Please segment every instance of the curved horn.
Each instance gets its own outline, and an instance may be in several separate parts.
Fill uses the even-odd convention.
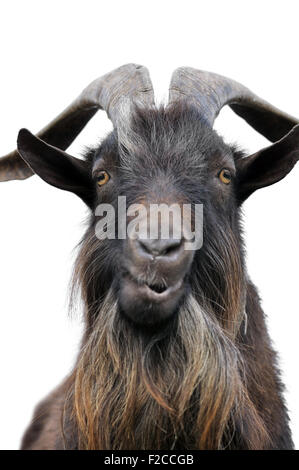
[[[152,85],[148,71],[145,67],[134,64],[127,64],[95,80],[87,86],[79,96],[58,116],[37,134],[38,137],[44,140],[50,145],[58,147],[63,150],[67,149],[76,137],[99,109],[105,110],[112,121],[115,128],[120,132],[124,131],[132,102],[142,105],[150,104],[154,104],[154,95]],[[0,159],[0,181],[7,181],[17,179],[21,180],[32,176],[33,172],[27,165],[16,150]]]
[[[253,93],[241,84],[223,76],[187,67],[182,67],[175,70],[171,79],[169,99],[170,103],[179,100],[186,99],[194,103],[200,110],[204,119],[212,127],[215,119],[223,106],[228,104],[233,110],[237,114],[244,119],[256,130],[271,141],[274,142],[280,139],[290,131],[294,125],[298,124],[299,120],[281,111]]]

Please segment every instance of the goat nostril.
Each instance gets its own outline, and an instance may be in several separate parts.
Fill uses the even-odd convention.
[[[150,245],[147,240],[143,240],[139,239],[138,242],[139,246],[141,247],[144,252],[150,255],[154,254],[153,253],[153,250],[152,250]]]
[[[149,255],[154,256],[170,256],[174,254],[180,247],[182,243],[182,239],[139,239],[138,242],[139,246],[143,252]]]
[[[174,244],[166,248],[161,254],[162,255],[169,255],[173,254],[177,250],[181,243],[177,243],[179,244]]]

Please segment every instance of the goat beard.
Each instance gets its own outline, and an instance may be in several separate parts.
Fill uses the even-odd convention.
[[[73,384],[68,398],[71,408],[71,417],[78,432],[77,440],[79,449],[111,449],[115,450],[146,449],[223,449],[232,443],[236,429],[241,440],[244,432],[247,449],[257,449],[268,440],[262,421],[248,395],[246,387],[246,379],[240,352],[237,346],[236,333],[220,324],[208,305],[203,305],[190,292],[170,325],[157,333],[146,333],[130,324],[119,312],[115,289],[111,287],[104,300],[81,350],[74,372]]]

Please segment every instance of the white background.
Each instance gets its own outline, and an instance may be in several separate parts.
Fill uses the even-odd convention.
[[[17,132],[22,126],[36,132],[68,105],[91,80],[127,62],[141,63],[149,68],[158,99],[166,99],[171,72],[178,66],[186,65],[216,72],[234,78],[277,106],[291,114],[299,116],[298,83],[299,76],[298,53],[298,2],[294,1],[158,1],[73,1],[21,1],[12,0],[0,3],[0,156],[15,148]],[[17,449],[24,429],[29,422],[34,405],[56,385],[70,369],[76,353],[81,331],[80,318],[70,320],[67,315],[67,290],[74,256],[73,249],[82,235],[86,210],[80,200],[71,194],[50,187],[35,176],[23,182],[0,183],[0,377],[0,449]],[[298,220],[299,164],[288,177],[278,184],[254,194],[244,207],[249,272],[261,293],[271,335],[279,353],[295,444],[299,448],[298,301],[299,224]],[[253,153],[268,142],[226,108],[217,120],[216,127],[228,142],[236,142]],[[78,156],[86,144],[95,144],[111,127],[106,115],[99,113],[68,151]]]

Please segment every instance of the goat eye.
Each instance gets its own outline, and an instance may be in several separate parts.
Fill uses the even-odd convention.
[[[231,174],[229,170],[227,169],[222,169],[219,174],[219,178],[224,184],[228,185],[231,181]]]
[[[106,171],[102,171],[98,173],[97,178],[97,182],[99,186],[103,186],[104,185],[109,181],[110,177],[110,176]]]

